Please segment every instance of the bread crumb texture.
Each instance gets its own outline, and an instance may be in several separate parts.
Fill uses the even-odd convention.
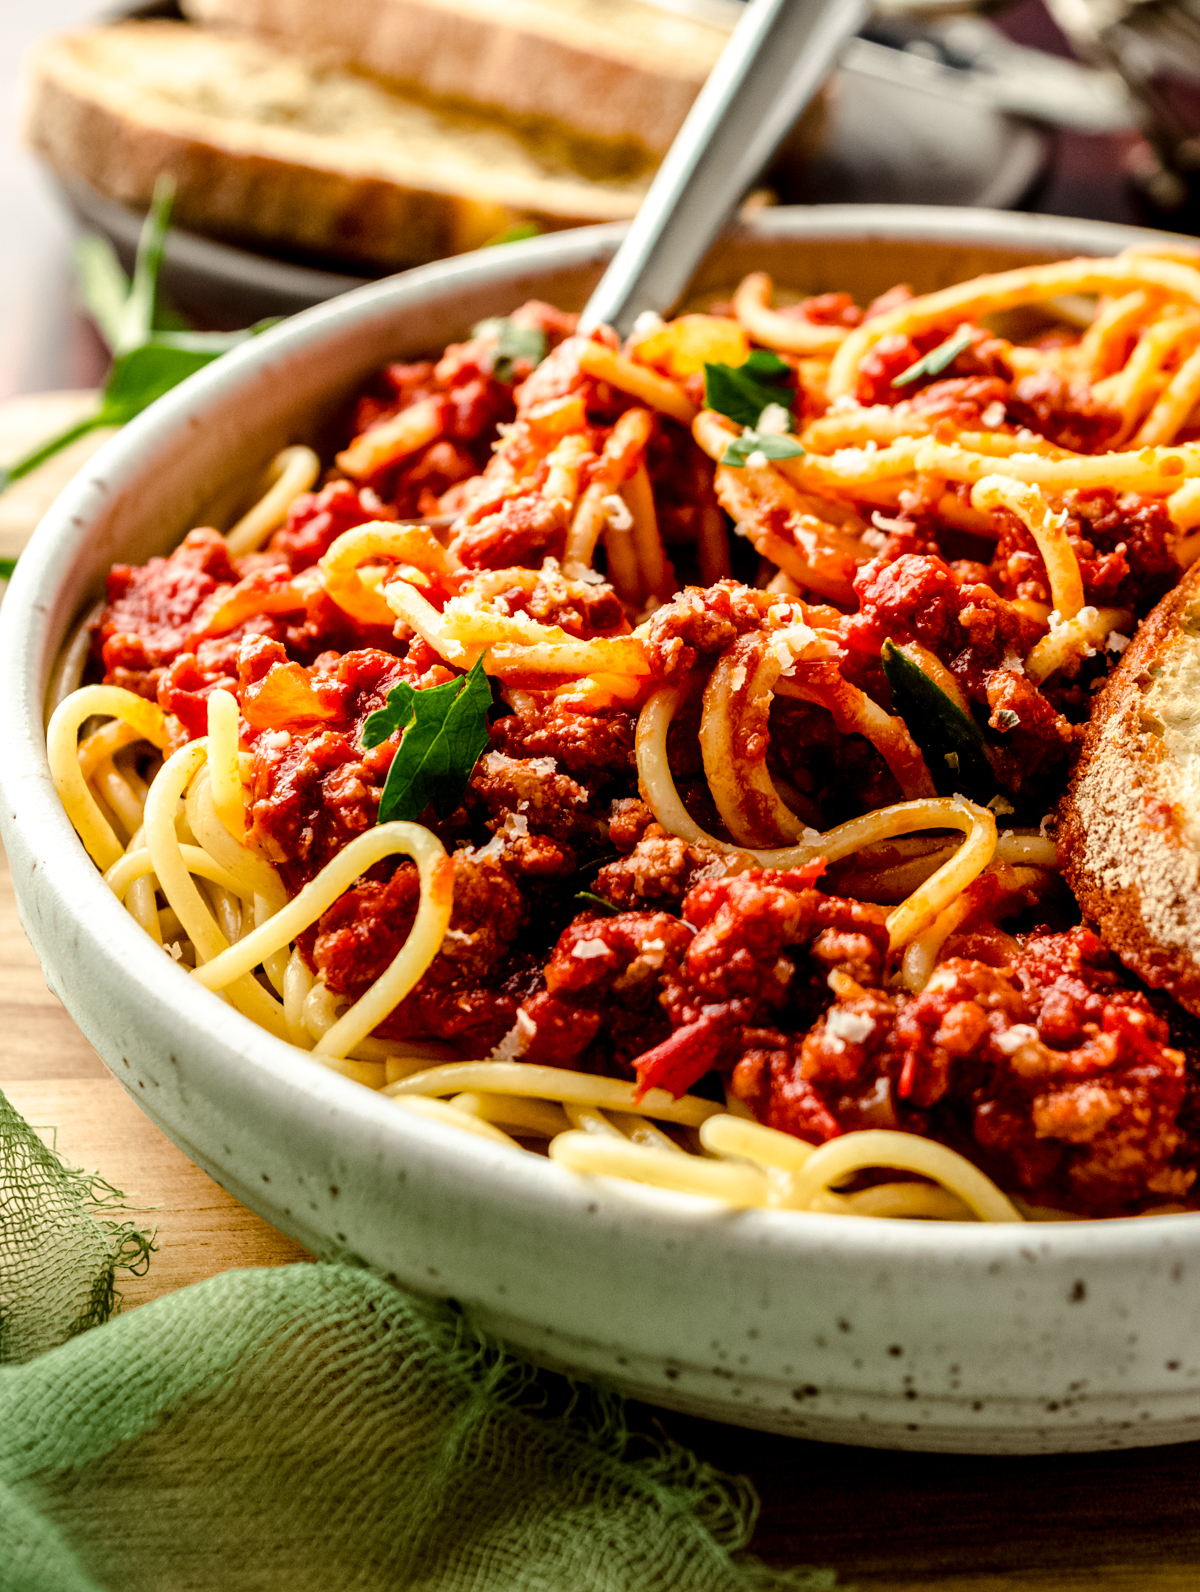
[[[631,140],[661,157],[725,44],[740,8],[732,1],[709,0],[710,18],[676,13],[644,0],[430,0],[339,0],[337,6],[305,0],[184,0],[185,13],[204,24],[244,30],[292,49],[317,50],[341,63],[408,87],[493,108],[511,117],[550,119],[593,139]]]
[[[1059,839],[1068,880],[1087,919],[1129,967],[1153,987],[1166,988],[1188,1009],[1200,1015],[1200,588],[1195,567],[1146,620],[1099,698],[1065,805]]]
[[[176,223],[232,241],[381,266],[412,264],[472,248],[517,219],[531,219],[546,229],[632,216],[649,181],[649,170],[598,180],[573,168],[561,140],[529,138],[465,109],[405,97],[337,65],[281,51],[257,39],[156,20],[80,31],[47,40],[34,55],[27,128],[30,141],[63,176],[80,178],[105,196],[138,208],[148,205],[158,173],[168,171],[177,181]]]

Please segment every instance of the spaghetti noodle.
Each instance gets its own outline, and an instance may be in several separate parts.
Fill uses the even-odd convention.
[[[1071,911],[1049,823],[1096,692],[1133,630],[1200,547],[1200,271],[1193,257],[1129,254],[1019,269],[915,298],[900,289],[865,310],[835,292],[780,307],[763,272],[745,279],[728,309],[642,326],[624,347],[542,304],[515,311],[502,347],[493,321],[440,358],[385,370],[322,486],[311,450],[287,448],[232,531],[195,530],[169,558],[114,570],[93,639],[96,680],[65,696],[50,721],[47,749],[59,794],[90,856],[139,922],[192,977],[279,1037],[418,1114],[564,1165],[750,1207],[920,1219],[1014,1220],[1035,1207],[1106,1216],[1188,1204],[1200,1161],[1191,1071],[1169,1025]],[[1006,312],[1042,305],[1042,333],[1009,338]],[[1055,320],[1060,295],[1093,295],[1094,314]]]

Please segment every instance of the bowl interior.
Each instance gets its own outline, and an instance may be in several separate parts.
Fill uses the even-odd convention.
[[[138,563],[170,549],[193,524],[227,525],[264,463],[288,442],[309,441],[325,454],[357,391],[386,362],[438,353],[479,320],[537,296],[565,308],[581,307],[621,234],[608,226],[488,251],[408,273],[311,310],[210,367],[141,416],[101,451],[42,523],[19,567],[0,616],[0,669],[9,686],[0,703],[0,827],[11,856],[23,921],[56,989],[106,1061],[156,1120],[205,1168],[274,1223],[317,1247],[349,1249],[409,1284],[468,1299],[538,1357],[622,1377],[621,1363],[686,1364],[710,1352],[696,1343],[751,1339],[754,1374],[788,1377],[800,1318],[830,1319],[812,1338],[838,1346],[838,1324],[861,1306],[865,1275],[875,1277],[879,1354],[846,1361],[845,1377],[898,1372],[884,1352],[906,1318],[913,1334],[946,1275],[960,1279],[954,1308],[984,1377],[1006,1297],[992,1292],[1036,1259],[1055,1290],[1071,1268],[1088,1265],[1097,1295],[1123,1293],[1125,1268],[1153,1250],[1162,1262],[1174,1243],[1200,1259],[1200,1233],[1190,1216],[1017,1230],[757,1212],[732,1218],[684,1197],[590,1186],[540,1158],[464,1142],[456,1130],[413,1119],[265,1034],[198,986],[143,935],[95,874],[55,798],[44,755],[43,706],[52,663],[81,607],[94,601],[113,562]],[[984,272],[1076,253],[1108,253],[1157,235],[1097,224],[976,212],[838,207],[768,214],[724,237],[697,273],[688,302],[705,307],[753,268],[799,294],[846,290],[863,303],[902,280],[920,293]],[[645,1373],[624,1378],[647,1396],[782,1429],[922,1446],[901,1434],[910,1421],[883,1421],[890,1437],[864,1436],[857,1406],[850,1426],[805,1426],[781,1391],[769,1417],[738,1409],[723,1385],[686,1399],[675,1386],[648,1388]],[[599,1331],[625,1346],[625,1360],[582,1348]],[[711,1276],[729,1281],[714,1302]]]
[[[180,970],[161,966],[161,953],[136,931],[96,876],[51,792],[41,727],[52,667],[78,615],[95,605],[113,563],[137,563],[168,552],[193,525],[228,526],[245,503],[267,460],[288,443],[309,442],[328,459],[346,424],[353,399],[386,362],[438,355],[447,344],[465,338],[476,321],[537,297],[569,310],[582,307],[622,234],[611,224],[487,251],[411,271],[315,307],[223,359],[160,401],[99,452],[46,517],[22,559],[0,622],[0,660],[16,690],[0,707],[13,755],[0,780],[13,794],[0,817],[17,849],[38,823],[49,824],[65,850],[45,862],[43,872],[70,901],[84,894],[101,916],[82,925],[84,935],[112,935],[126,947],[123,973],[144,995]],[[935,208],[847,206],[768,211],[723,235],[696,273],[684,307],[705,308],[726,298],[750,270],[766,270],[781,290],[801,295],[844,290],[862,304],[902,281],[921,294],[983,273],[1079,253],[1104,253],[1162,235],[1096,223]],[[240,1035],[239,1050],[263,1060],[284,1048],[181,976],[180,986],[189,1004],[199,995],[206,1022]],[[46,962],[58,956],[36,921],[26,924]],[[355,1089],[357,1110],[379,1110],[381,1102]],[[305,1062],[297,1078],[310,1086],[323,1069]],[[558,1176],[555,1168],[536,1162],[537,1175]],[[87,1030],[87,1010],[75,1013]]]
[[[266,461],[288,442],[308,442],[328,457],[359,390],[388,361],[438,356],[448,343],[465,338],[475,322],[536,296],[567,310],[581,309],[622,232],[606,225],[440,263],[368,286],[304,313],[186,385],[187,403],[173,393],[118,438],[115,452],[101,455],[89,476],[111,474],[123,484],[113,500],[92,515],[88,534],[71,545],[72,572],[63,585],[78,609],[87,593],[99,594],[107,567],[169,551],[192,525],[230,523]],[[766,270],[779,288],[799,296],[844,290],[864,304],[900,282],[923,294],[979,274],[1060,258],[1065,253],[1103,253],[1163,235],[1112,225],[1001,213],[910,207],[841,206],[775,210],[726,234],[701,264],[680,307],[701,310],[730,297],[738,281],[751,270]],[[50,556],[50,537],[63,546],[62,516],[49,516],[26,562]],[[134,491],[120,465],[135,447],[143,459]]]

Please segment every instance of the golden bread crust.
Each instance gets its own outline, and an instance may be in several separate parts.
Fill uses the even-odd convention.
[[[173,22],[138,22],[86,30],[45,40],[32,57],[26,136],[56,170],[125,205],[147,207],[158,175],[167,171],[177,184],[174,218],[179,226],[254,247],[285,248],[382,269],[415,264],[476,247],[512,222],[528,219],[547,230],[633,215],[648,179],[592,181],[513,133],[473,117],[403,98],[361,78],[240,36],[218,34]]]
[[[723,28],[655,8],[641,0],[575,0],[569,4],[529,0],[383,0],[340,0],[336,6],[313,0],[187,0],[186,13],[203,24],[244,29],[292,48],[320,52],[342,63],[410,88],[494,108],[513,119],[548,118],[598,141],[634,141],[660,157],[666,151],[728,36]]]
[[[1058,842],[1066,877],[1085,917],[1125,964],[1151,987],[1167,989],[1182,1006],[1200,1016],[1200,808],[1193,801],[1200,788],[1193,765],[1200,759],[1200,570],[1197,563],[1146,618],[1096,702],[1078,763],[1061,809]]]

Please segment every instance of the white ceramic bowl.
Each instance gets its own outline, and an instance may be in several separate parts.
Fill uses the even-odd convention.
[[[414,1290],[460,1299],[483,1325],[542,1362],[605,1378],[652,1402],[775,1431],[877,1446],[986,1452],[1055,1451],[1180,1441],[1200,1433],[1200,1217],[1035,1226],[938,1225],[771,1212],[732,1213],[696,1199],[576,1177],[551,1163],[411,1116],[273,1039],[195,983],[148,939],[106,889],[65,819],[47,771],[41,715],[51,665],[72,621],[115,560],[142,561],[213,516],[282,444],[313,438],[383,361],[437,349],[478,320],[535,296],[578,307],[619,235],[603,227],[425,267],[311,310],[203,372],[141,416],[101,451],[46,518],[18,567],[0,617],[0,819],[24,923],[55,990],[122,1084],[183,1150],[241,1200],[318,1252],[351,1252]],[[1115,251],[1138,235],[1112,226],[985,212],[837,207],[773,213],[721,242],[697,282],[731,282],[753,265],[809,292],[848,286],[862,296],[906,279],[919,291],[1028,258]]]

